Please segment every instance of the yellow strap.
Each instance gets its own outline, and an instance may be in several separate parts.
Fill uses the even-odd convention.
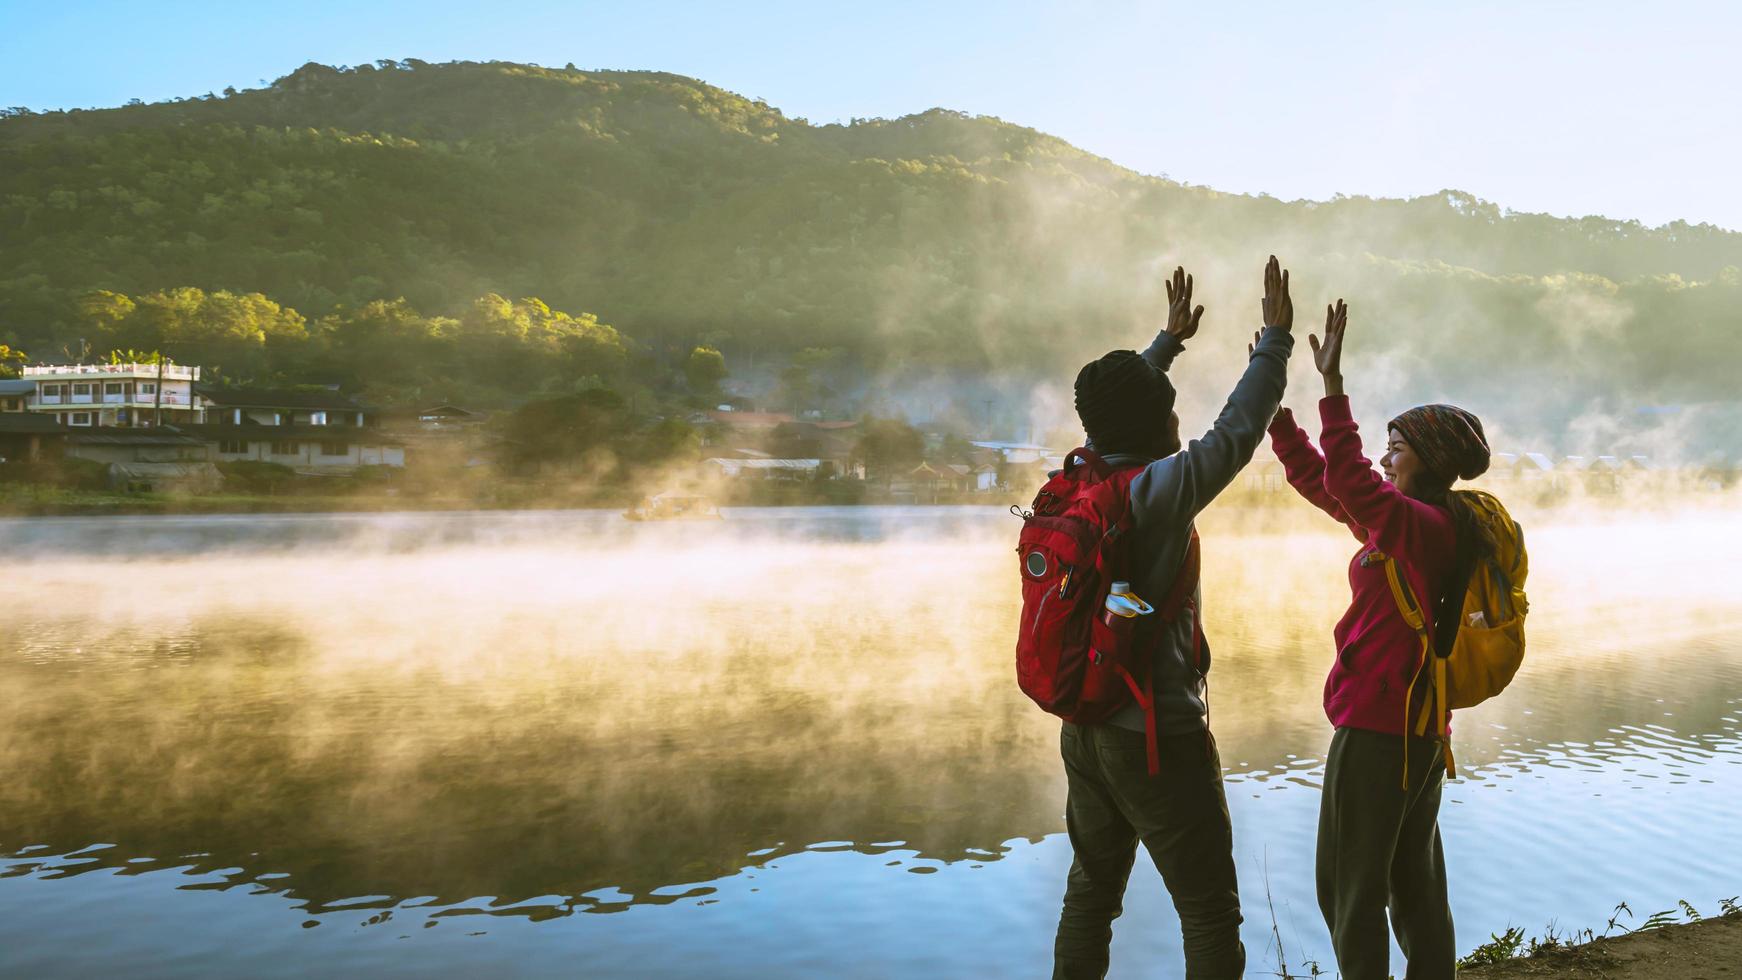
[[[1447,658],[1435,656],[1435,692],[1438,708],[1438,731],[1444,750],[1447,778],[1456,778],[1456,772],[1446,718],[1448,694],[1447,676]]]
[[[1394,599],[1406,623],[1419,633],[1425,636],[1425,622],[1409,587],[1401,578],[1395,559],[1388,556],[1383,561]]]
[[[1418,633],[1422,646],[1417,669],[1412,675],[1406,694],[1404,709],[1404,740],[1402,789],[1408,791],[1408,734],[1411,726],[1410,712],[1413,701],[1413,692],[1416,682],[1426,665],[1430,652],[1431,643],[1425,628],[1425,623],[1406,583],[1402,581],[1395,560],[1388,556],[1383,561],[1390,587],[1399,610],[1408,625]],[[1417,728],[1419,734],[1424,734],[1427,721],[1427,707],[1425,703]]]

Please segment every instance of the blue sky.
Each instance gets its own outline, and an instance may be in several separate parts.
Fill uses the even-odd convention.
[[[1742,155],[1735,39],[1742,36],[1742,5],[1680,2],[1340,3],[1143,3],[1126,0],[979,3],[589,2],[256,3],[0,1],[0,103],[38,109],[111,105],[256,86],[311,60],[339,65],[410,56],[430,61],[498,59],[587,68],[648,68],[694,76],[818,122],[907,114],[936,106],[992,115],[1043,130],[1133,169],[1226,190],[1322,199],[1336,193],[1405,197],[1455,186],[1517,210],[1640,219],[1653,225],[1678,218],[1742,229],[1742,196],[1732,176]]]

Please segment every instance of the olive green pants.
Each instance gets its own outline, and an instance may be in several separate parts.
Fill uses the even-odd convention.
[[[1445,773],[1439,741],[1409,737],[1409,787],[1402,786],[1405,739],[1400,736],[1340,727],[1333,736],[1326,764],[1317,843],[1316,880],[1319,903],[1330,932],[1338,967],[1344,980],[1388,980],[1390,949],[1387,921],[1409,963],[1405,980],[1450,980],[1455,974],[1456,951],[1443,854],[1437,819]]]
[[[1112,921],[1122,913],[1122,899],[1140,840],[1154,862],[1179,914],[1188,980],[1232,980],[1243,975],[1245,960],[1229,813],[1224,794],[1219,756],[1208,732],[1160,737],[1160,774],[1149,776],[1145,735],[1110,725],[1065,725],[1061,729],[1061,751],[1068,779],[1067,826],[1074,853],[1055,941],[1054,980],[1104,977],[1108,968]],[[1178,977],[1177,970],[1146,963],[1146,973]]]

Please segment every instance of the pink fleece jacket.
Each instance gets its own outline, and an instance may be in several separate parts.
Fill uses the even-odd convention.
[[[1269,428],[1275,450],[1290,483],[1309,501],[1349,528],[1363,544],[1349,565],[1352,603],[1334,630],[1338,654],[1326,682],[1323,704],[1332,725],[1400,735],[1406,732],[1405,698],[1421,657],[1421,641],[1398,610],[1381,562],[1370,557],[1377,553],[1394,557],[1415,594],[1425,603],[1438,594],[1454,562],[1457,534],[1446,509],[1409,498],[1376,472],[1371,461],[1364,456],[1346,395],[1320,400],[1322,457],[1288,411],[1282,409]],[[1416,710],[1423,701],[1425,683],[1417,683]]]

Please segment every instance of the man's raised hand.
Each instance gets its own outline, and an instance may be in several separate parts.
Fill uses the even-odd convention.
[[[1293,312],[1292,302],[1289,292],[1289,272],[1281,267],[1276,257],[1271,255],[1264,271],[1264,296],[1261,302],[1264,326],[1291,331]]]
[[[1166,285],[1169,307],[1166,331],[1182,343],[1196,335],[1204,309],[1203,305],[1192,308],[1193,279],[1181,266],[1176,268]]]

